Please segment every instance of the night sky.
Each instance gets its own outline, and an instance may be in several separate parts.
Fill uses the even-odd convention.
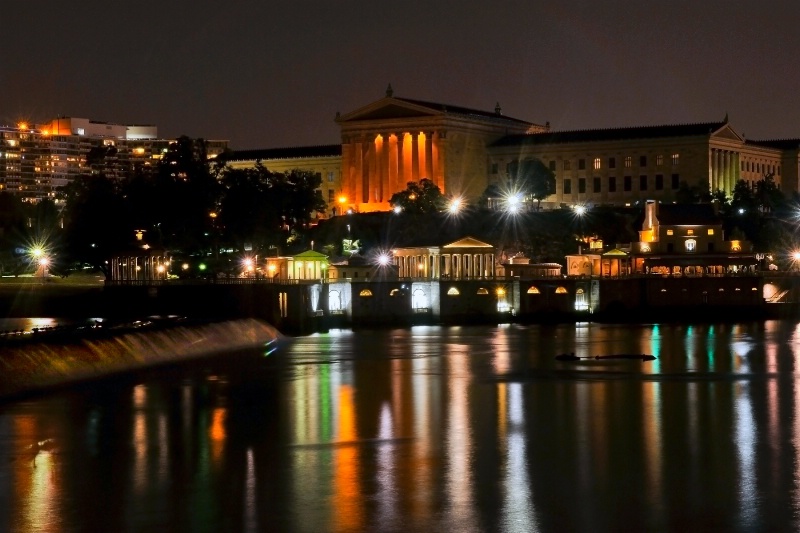
[[[347,113],[382,97],[390,81],[397,95],[492,111],[498,101],[506,115],[539,123],[549,122],[557,130],[722,120],[727,112],[734,129],[752,139],[800,137],[800,53],[800,4],[786,0],[677,2],[637,1],[382,1],[312,0],[266,1],[146,0],[123,2],[43,0],[3,2],[0,18],[4,46],[0,54],[0,124],[44,121],[59,115],[130,124],[157,124],[162,138],[181,135],[228,140],[237,149],[337,143],[336,111]]]

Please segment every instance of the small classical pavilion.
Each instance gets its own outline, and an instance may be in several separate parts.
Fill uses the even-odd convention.
[[[495,277],[496,270],[495,259],[496,250],[494,246],[468,236],[453,242],[439,246],[423,246],[393,249],[394,261],[397,266],[399,278],[417,278],[437,280],[442,279],[491,279]]]
[[[327,278],[328,260],[328,256],[313,250],[308,250],[293,256],[271,257],[266,260],[266,270],[268,278],[279,280],[321,280]]]

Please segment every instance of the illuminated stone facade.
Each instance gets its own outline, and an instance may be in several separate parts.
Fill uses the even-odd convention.
[[[689,186],[719,190],[730,196],[739,179],[752,184],[770,174],[787,195],[800,190],[800,139],[767,141],[747,140],[726,120],[707,123],[568,131],[552,131],[549,126],[503,116],[499,107],[490,112],[394,96],[390,86],[383,98],[354,111],[337,116],[336,121],[341,129],[341,145],[233,152],[230,165],[253,166],[258,159],[270,170],[306,169],[323,174],[322,195],[329,203],[329,215],[351,210],[359,212],[388,210],[391,195],[406,188],[408,182],[429,178],[446,195],[475,202],[491,183],[504,188],[510,183],[508,171],[514,162],[528,158],[539,158],[556,173],[556,192],[540,204],[545,208],[579,204],[628,205],[648,199],[674,201],[683,181]],[[325,153],[314,155],[313,150],[323,148]]]

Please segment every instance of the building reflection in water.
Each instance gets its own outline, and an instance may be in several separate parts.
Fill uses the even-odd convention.
[[[229,389],[215,378],[143,383],[88,400],[78,394],[13,404],[0,411],[0,450],[17,459],[0,468],[10,510],[0,530],[39,531],[81,530],[80,524],[102,524],[101,530],[143,530],[155,524],[166,530],[178,523],[192,530],[370,531],[375,530],[525,531],[548,530],[665,530],[677,523],[695,524],[699,529],[796,530],[800,497],[800,388],[796,383],[800,345],[800,325],[766,322],[758,324],[619,326],[600,325],[482,328],[434,328],[301,337],[281,355],[286,365],[244,401],[248,389]],[[573,351],[577,354],[653,353],[657,361],[607,361],[555,362],[552,354]],[[35,468],[24,454],[25,447],[54,433],[70,453],[38,453]],[[108,524],[90,513],[99,497],[117,518]]]

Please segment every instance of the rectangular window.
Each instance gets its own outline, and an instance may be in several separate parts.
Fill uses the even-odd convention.
[[[608,178],[608,192],[612,193],[617,191],[616,190],[616,177],[612,176]]]
[[[656,157],[656,165],[659,166],[663,166],[663,159],[664,159],[662,154],[658,154]]]
[[[594,158],[593,163],[593,169],[596,170],[601,169],[601,159],[599,158]]]
[[[672,166],[678,166],[680,161],[680,154],[676,153],[674,155],[673,153],[671,157],[672,161]]]
[[[708,235],[714,235],[714,229],[708,229],[707,232]]]
[[[679,189],[679,174],[672,174],[671,179],[671,187],[674,191],[675,190]]]
[[[594,177],[593,180],[593,192],[596,193],[600,193],[601,191],[601,178],[599,177]]]
[[[491,166],[490,172],[494,175],[498,174],[498,164],[496,163],[492,163]]]
[[[334,171],[329,171],[327,176],[328,178],[328,182],[330,183],[334,182],[334,178],[335,174]]]
[[[666,232],[666,233],[668,236],[672,236],[674,233],[675,232],[671,229],[668,229]]]
[[[563,184],[563,191],[565,195],[571,194],[571,180],[569,179],[564,179]]]
[[[616,168],[616,162],[615,157],[609,157],[608,160],[608,167],[609,169],[613,169]]]
[[[578,162],[578,169],[581,170],[585,170],[585,159],[579,159]]]
[[[556,169],[556,161],[552,160],[549,163],[549,168],[551,171],[555,171]]]
[[[624,160],[624,164],[625,168],[632,168],[632,157],[630,156],[626,156]]]
[[[647,156],[640,156],[640,167],[646,167],[647,165]]]
[[[579,178],[578,189],[578,193],[582,194],[586,192],[586,179],[584,178]]]
[[[642,191],[646,191],[647,189],[647,176],[645,175],[640,175],[640,185],[639,190]]]
[[[506,174],[510,175],[511,174],[516,162],[514,161],[513,161],[506,164]]]
[[[624,191],[629,192],[632,190],[632,180],[631,176],[624,176]]]
[[[663,175],[659,174],[655,176],[655,189],[658,190],[663,190],[664,186],[664,184]]]
[[[564,160],[563,163],[563,170],[567,171],[570,170],[571,170],[571,161],[569,160]]]
[[[333,189],[329,189],[328,192],[328,203],[331,204],[335,202],[334,191]]]

